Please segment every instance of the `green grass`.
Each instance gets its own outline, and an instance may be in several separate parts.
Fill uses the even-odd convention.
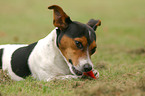
[[[93,0],[89,1],[81,0],[32,0],[0,0],[0,44],[15,43],[31,43],[36,41],[46,36],[50,31],[54,29],[52,22],[52,11],[48,11],[47,6],[55,4],[62,6],[66,13],[70,16],[72,20],[79,21],[85,23],[92,18],[97,19],[101,19],[103,25],[97,29],[97,42],[98,48],[96,54],[92,56],[92,60],[95,66],[100,73],[100,78],[97,80],[85,80],[81,79],[71,80],[57,80],[49,82],[37,81],[30,77],[23,81],[16,82],[11,80],[7,77],[5,73],[0,73],[0,93],[5,96],[5,95],[12,96],[32,96],[30,95],[39,96],[88,96],[143,96],[145,93],[145,34],[144,30],[145,26],[145,15],[144,8],[145,0]]]

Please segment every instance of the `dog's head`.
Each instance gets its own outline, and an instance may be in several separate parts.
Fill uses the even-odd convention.
[[[86,24],[83,24],[79,22],[73,21],[70,18],[62,9],[62,8],[56,5],[51,5],[53,6],[49,6],[48,9],[53,9],[54,11],[54,21],[53,19],[54,26],[58,28],[57,31],[57,41],[56,39],[57,46],[60,50],[66,61],[73,75],[74,74],[78,76],[81,76],[83,72],[87,72],[92,70],[93,68],[93,64],[91,60],[91,55],[95,53],[97,46],[96,41],[96,37],[95,30],[98,28],[96,27],[101,25],[101,21],[100,20],[96,20],[92,19]]]

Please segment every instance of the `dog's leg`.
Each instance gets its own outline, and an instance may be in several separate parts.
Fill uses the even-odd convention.
[[[98,71],[93,69],[94,70],[92,70],[96,78],[99,78],[99,72]]]
[[[59,80],[72,79],[76,79],[80,77],[73,75],[66,75],[64,76],[53,77],[48,79],[46,80],[48,81],[55,80]]]
[[[70,79],[74,79],[81,78],[81,77],[73,75],[67,75],[63,76],[54,77],[47,79],[47,81],[56,80],[61,80]],[[93,69],[94,70],[92,70],[96,78],[99,78],[99,72],[98,71]]]

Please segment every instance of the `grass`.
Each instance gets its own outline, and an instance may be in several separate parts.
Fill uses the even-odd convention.
[[[0,94],[4,96],[6,95],[10,96],[32,96],[30,95],[39,96],[101,96],[143,96],[145,93],[145,56],[145,34],[144,30],[145,26],[145,11],[144,13],[145,5],[144,7],[145,1],[143,0],[108,0],[110,1],[104,0],[101,1],[97,0],[86,1],[82,0],[62,0],[64,1],[56,0],[36,0],[38,1],[30,0],[12,0],[6,0],[8,1],[0,0],[0,44],[15,43],[31,43],[36,41],[46,36],[50,31],[54,29],[52,22],[52,11],[47,11],[47,6],[55,4],[62,6],[66,13],[74,20],[86,23],[89,19],[93,18],[102,20],[102,26],[98,28],[97,32],[96,32],[98,40],[97,41],[98,48],[97,50],[97,54],[93,55],[92,58],[93,63],[100,73],[100,78],[97,80],[86,80],[82,79],[64,80],[56,80],[49,82],[45,82],[36,80],[30,77],[23,81],[18,82],[10,80],[7,76],[5,72],[0,71]]]

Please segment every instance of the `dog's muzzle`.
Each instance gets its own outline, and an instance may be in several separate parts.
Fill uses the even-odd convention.
[[[86,63],[83,67],[84,72],[88,72],[92,70],[92,66],[91,65],[87,63],[87,65]]]
[[[83,72],[88,72],[92,70],[92,66],[91,65],[87,63],[88,64],[83,65],[82,71],[77,70],[73,65],[72,68],[72,69],[74,73],[78,76],[84,75],[83,74]]]

